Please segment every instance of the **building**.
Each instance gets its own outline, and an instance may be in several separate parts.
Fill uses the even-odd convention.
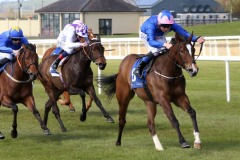
[[[41,36],[57,36],[66,24],[70,23],[75,20],[78,19],[82,20],[83,22],[93,29],[94,33],[104,35],[125,34],[136,33],[139,28],[139,17],[143,14],[144,10],[122,0],[61,0],[47,6],[35,11],[35,12],[39,14],[41,30]]]
[[[217,2],[213,0],[135,0],[136,6],[147,11],[143,13],[146,16],[157,14],[162,10],[166,10],[164,9],[170,10],[175,18],[176,22],[182,25],[189,25],[202,24],[217,23],[226,21],[230,21],[231,15],[228,13],[224,12],[224,10],[222,6]]]

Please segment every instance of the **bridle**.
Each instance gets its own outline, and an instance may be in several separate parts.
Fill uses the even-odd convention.
[[[28,74],[29,77],[30,78],[24,81],[18,80],[12,77],[14,76],[10,75],[4,68],[4,73],[12,80],[17,83],[27,83],[32,81],[33,80],[31,75],[33,74],[29,72],[28,71],[31,65],[35,65],[37,69],[38,67],[38,62],[34,62],[30,64],[27,67],[25,60],[26,59],[25,56],[26,50],[23,48],[20,49],[20,54],[17,56],[16,57],[17,63],[23,72]],[[21,61],[22,59],[22,64],[19,59],[22,54],[23,54]]]
[[[168,57],[177,67],[182,68],[186,70],[185,64],[188,62],[184,60],[181,54],[180,45],[185,43],[187,42],[179,42],[175,44],[171,47],[173,48],[176,44],[177,46],[177,50],[178,52],[177,53],[182,63],[180,64],[182,65],[179,64],[170,57],[170,50],[167,52],[168,56]],[[195,63],[195,61],[193,57],[192,63]],[[192,45],[191,47],[195,49]]]
[[[85,54],[88,58],[89,60],[94,62],[95,63],[97,59],[103,57],[105,59],[103,52],[105,52],[100,49],[99,48],[100,54],[100,55],[96,57],[94,57],[94,51],[95,53],[94,49],[94,45],[99,44],[101,44],[101,42],[94,42],[85,47],[83,47],[83,50]],[[89,47],[90,52],[89,50],[89,52],[84,48]]]
[[[38,62],[33,62],[27,66],[25,60],[26,59],[25,56],[26,50],[23,49],[24,48],[21,49],[20,51],[20,55],[18,56],[16,56],[17,62],[22,71],[28,74],[30,74],[28,71],[31,65],[35,65],[37,69],[38,67]],[[19,59],[21,54],[24,54],[23,55],[21,61],[22,59],[22,64]],[[22,52],[24,53],[21,53],[21,51],[22,49],[25,50]]]

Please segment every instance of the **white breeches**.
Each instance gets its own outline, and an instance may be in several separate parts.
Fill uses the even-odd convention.
[[[147,35],[144,33],[140,31],[139,34],[141,39],[144,43],[147,48],[148,48],[148,52],[152,51],[150,52],[155,53],[156,53],[160,52],[161,48],[157,48],[150,46],[147,40]],[[161,37],[155,37],[155,40],[158,41],[165,43],[166,42],[166,38],[163,36],[159,36]]]
[[[2,58],[8,58],[6,59],[12,60],[12,54],[10,53],[6,53],[0,52],[0,60],[4,59]]]

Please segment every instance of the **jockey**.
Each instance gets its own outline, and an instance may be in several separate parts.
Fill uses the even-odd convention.
[[[69,55],[74,53],[75,49],[80,48],[78,47],[83,47],[87,46],[89,42],[88,35],[88,29],[87,25],[83,24],[80,20],[76,20],[71,24],[67,24],[64,28],[60,33],[57,39],[57,47],[60,47],[63,51],[58,57],[52,64],[50,67],[50,73],[54,76],[59,76],[59,73],[57,72],[57,68],[61,60]]]
[[[16,26],[14,27],[13,27],[8,31],[6,31],[0,34],[0,67],[1,67],[8,62],[12,61],[18,53],[18,50],[21,48],[22,44],[27,44],[29,43],[26,37],[23,36],[23,32],[22,29]]]
[[[168,49],[170,49],[172,45],[171,43],[167,43],[165,36],[171,31],[173,31],[186,38],[190,37],[191,34],[189,33],[185,30],[179,25],[174,22],[174,19],[171,13],[167,10],[162,10],[158,15],[154,15],[148,18],[142,25],[140,29],[139,35],[141,39],[148,48],[149,53],[141,59],[141,61],[133,73],[135,75],[141,78],[142,76],[142,71],[145,66],[154,58],[161,54],[165,53]],[[199,43],[204,43],[204,40],[205,41],[203,37],[198,38],[195,36],[193,36],[192,41],[193,42],[197,41]]]

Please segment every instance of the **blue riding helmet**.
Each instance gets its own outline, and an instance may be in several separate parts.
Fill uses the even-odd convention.
[[[16,26],[14,27],[12,27],[9,32],[9,36],[10,38],[21,39],[23,36],[23,32],[21,28]]]

